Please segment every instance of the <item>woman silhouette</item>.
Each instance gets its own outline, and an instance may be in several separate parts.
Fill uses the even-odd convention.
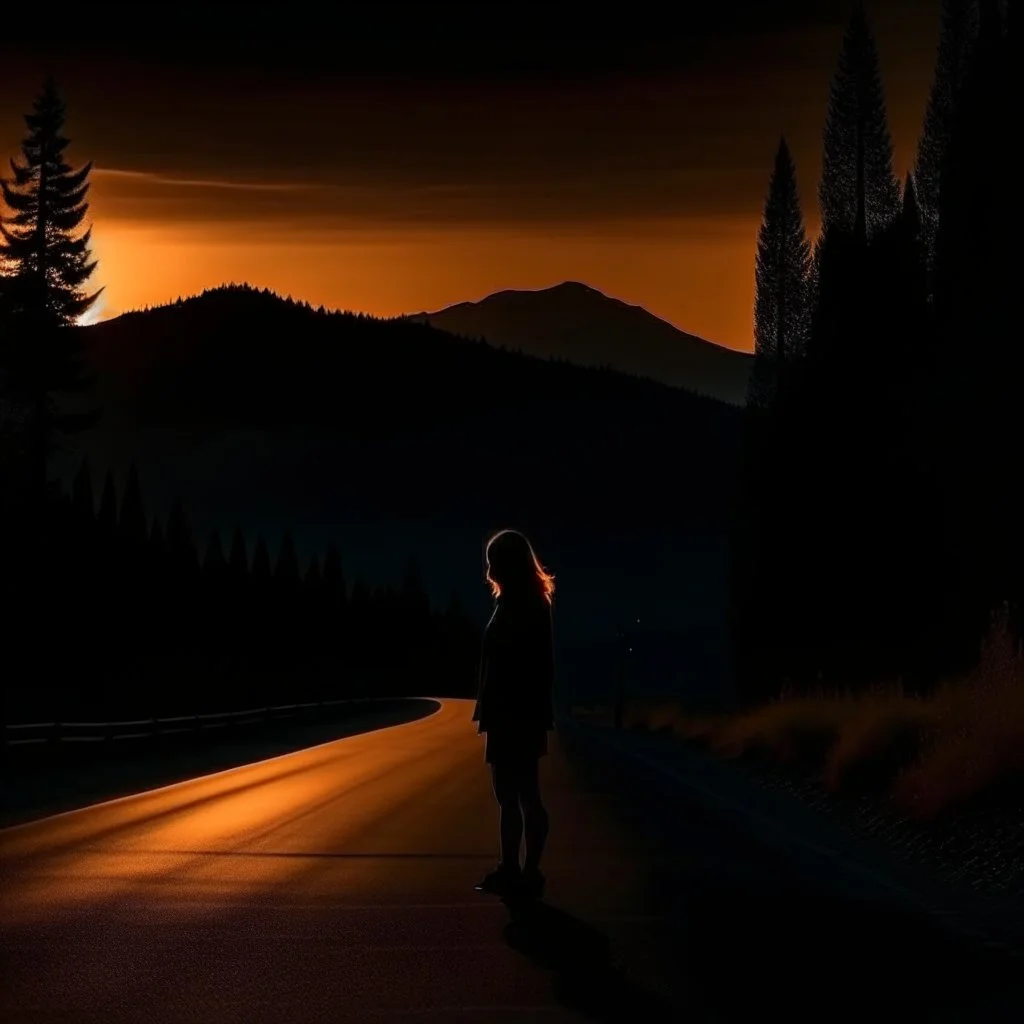
[[[502,530],[491,537],[486,547],[486,577],[495,598],[495,607],[483,637],[478,697],[473,717],[485,739],[485,760],[491,765],[493,790],[499,807],[500,864],[476,886],[477,890],[507,895],[543,896],[544,882],[539,865],[548,832],[548,815],[541,799],[538,776],[539,758],[547,752],[547,732],[553,728],[553,649],[551,605],[555,579],[543,570],[527,538],[515,530]],[[522,868],[518,857],[525,832],[525,856]]]

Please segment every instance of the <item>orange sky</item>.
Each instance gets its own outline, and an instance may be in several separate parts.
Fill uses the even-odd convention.
[[[567,279],[581,280],[611,295],[644,306],[690,332],[740,348],[748,347],[753,291],[751,263],[755,222],[738,218],[625,225],[595,223],[573,228],[525,227],[519,231],[501,226],[400,228],[312,234],[283,225],[233,224],[228,228],[103,218],[102,186],[97,175],[95,251],[100,261],[97,282],[106,286],[99,317],[144,305],[158,304],[224,281],[244,281],[325,306],[389,315],[430,310],[506,288],[543,288]]]
[[[577,75],[542,81],[399,80],[382,76],[328,83],[292,70],[271,74],[256,64],[188,66],[128,58],[100,73],[73,49],[50,59],[68,103],[71,162],[95,159],[91,213],[103,295],[99,317],[174,299],[221,283],[245,281],[318,304],[384,315],[431,310],[507,288],[542,288],[571,278],[646,308],[690,332],[741,350],[752,348],[753,256],[761,205],[779,132],[790,139],[809,226],[815,230],[821,123],[843,22],[831,15],[815,22],[739,36],[716,34],[685,52],[681,65],[613,76]],[[909,0],[874,8],[899,172],[911,163],[931,74],[936,16]],[[13,43],[1,56],[0,145],[13,155],[23,131],[22,116],[38,86],[41,50]]]

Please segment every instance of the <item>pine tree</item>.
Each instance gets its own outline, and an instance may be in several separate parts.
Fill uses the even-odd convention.
[[[228,564],[232,576],[239,580],[247,578],[249,571],[249,565],[247,547],[244,533],[240,526],[236,526],[233,532]]]
[[[901,212],[896,222],[898,246],[898,258],[897,271],[901,281],[905,304],[910,313],[916,341],[920,344],[925,336],[924,309],[928,296],[927,259],[927,238],[924,220],[915,179],[908,173],[904,182]]]
[[[166,541],[169,552],[176,565],[183,570],[190,571],[198,568],[198,554],[184,508],[180,500],[175,500],[168,521]]]
[[[149,582],[153,592],[160,601],[164,600],[164,589],[165,573],[169,562],[166,537],[159,515],[154,515],[149,534],[146,560],[150,570]]]
[[[62,135],[66,110],[53,78],[49,75],[31,113],[24,117],[30,133],[22,143],[22,160],[11,160],[13,176],[0,181],[3,198],[11,213],[0,226],[0,255],[12,272],[12,277],[24,287],[17,290],[19,300],[28,304],[27,312],[54,325],[71,326],[92,307],[102,290],[87,295],[82,288],[97,265],[89,253],[91,229],[76,237],[74,232],[80,227],[88,211],[87,193],[91,161],[75,172],[62,156],[70,140]]]
[[[935,71],[916,157],[914,176],[917,198],[921,210],[923,237],[929,269],[934,261],[935,240],[938,229],[940,181],[960,91],[964,84],[972,41],[976,28],[976,3],[972,0],[944,0],[940,36]]]
[[[285,530],[274,573],[274,581],[289,586],[297,584],[300,580],[300,573],[297,555],[292,535],[290,530]]]
[[[401,600],[404,608],[416,615],[422,617],[429,614],[430,602],[424,583],[419,564],[415,556],[410,555],[406,562],[402,579]]]
[[[869,239],[893,221],[900,209],[900,188],[893,167],[893,154],[876,45],[863,5],[859,2],[853,12],[843,39],[838,67],[832,82],[824,135],[824,154],[819,195],[823,232],[837,227],[860,238]]]
[[[120,527],[123,534],[130,542],[140,545],[146,541],[147,535],[147,525],[138,472],[134,463],[130,467],[121,505],[120,518]]]
[[[251,570],[253,581],[261,585],[268,582],[272,579],[271,561],[268,546],[264,537],[261,533],[256,540]]]
[[[77,232],[88,212],[87,194],[91,162],[75,171],[63,158],[69,140],[63,136],[65,106],[50,75],[25,122],[29,131],[21,145],[21,158],[11,161],[12,176],[0,179],[0,192],[10,213],[0,217],[0,263],[6,272],[0,296],[5,307],[4,372],[6,385],[29,409],[33,489],[39,499],[45,489],[47,456],[58,435],[73,433],[95,423],[96,412],[60,413],[52,398],[54,392],[81,392],[89,386],[83,368],[80,335],[63,329],[75,324],[93,305],[101,292],[87,293],[83,288],[97,265],[89,250],[91,229]]]
[[[108,469],[105,478],[98,515],[98,523],[105,534],[109,537],[115,533],[117,526],[117,496],[112,471]]]
[[[784,137],[778,147],[758,239],[755,274],[756,286],[754,325],[755,353],[761,363],[771,365],[777,373],[791,360],[802,357],[806,353],[810,321],[808,279],[811,255],[801,212],[794,164]],[[757,395],[754,404],[762,404],[762,397]]]
[[[83,456],[73,481],[72,498],[74,511],[82,522],[92,522],[96,514],[92,484],[91,469],[88,458]]]
[[[202,563],[203,572],[212,579],[219,579],[226,573],[227,565],[219,530],[212,528]]]
[[[952,123],[941,168],[935,260],[935,285],[941,318],[947,323],[955,321],[959,327],[980,327],[979,319],[1005,299],[1001,274],[1014,275],[1003,259],[1008,210],[1014,202],[993,186],[993,181],[1012,175],[1016,163],[1007,148],[1011,143],[1008,128],[1014,109],[1009,93],[1014,71],[997,0],[980,0],[977,29],[961,87],[956,91]],[[1002,339],[987,337],[978,340],[999,346]],[[979,355],[985,345],[971,347]]]
[[[325,559],[323,570],[323,585],[329,603],[338,608],[344,608],[347,602],[347,594],[340,553],[337,547],[333,544],[329,546]]]
[[[322,577],[318,555],[314,554],[311,558],[304,578],[304,582],[307,588],[312,592],[319,593],[322,582]]]
[[[946,508],[957,520],[964,577],[977,605],[972,611],[980,624],[985,606],[1001,601],[1020,587],[1024,574],[1018,489],[1006,468],[1019,462],[1021,435],[1024,431],[1019,390],[1024,368],[1024,353],[1014,339],[1019,330],[1016,296],[1021,203],[1016,189],[994,187],[993,182],[1013,181],[1017,170],[1013,125],[1018,114],[1016,79],[1020,62],[998,0],[979,0],[977,29],[964,81],[959,91],[940,182],[938,231],[935,246],[934,303],[944,369],[934,422],[944,433],[948,471]]]
[[[369,585],[361,572],[356,575],[353,585],[351,596],[351,605],[353,612],[363,615],[367,614],[374,598]]]

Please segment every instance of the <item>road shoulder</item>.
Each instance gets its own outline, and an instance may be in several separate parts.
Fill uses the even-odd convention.
[[[310,746],[420,719],[438,711],[440,703],[426,698],[358,701],[325,714],[302,716],[250,726],[234,734],[184,734],[155,743],[147,739],[118,745],[111,741],[84,756],[26,760],[9,759],[3,781],[0,808],[0,829],[113,799],[297,751]]]
[[[1024,928],[1019,921],[993,913],[990,908],[952,891],[908,860],[901,859],[880,844],[851,835],[817,811],[787,794],[756,786],[733,765],[689,749],[672,738],[656,734],[619,731],[565,719],[558,724],[568,746],[612,764],[637,782],[672,800],[711,813],[725,825],[793,863],[806,878],[825,883],[850,898],[926,916],[954,936],[1009,955],[1024,957]]]

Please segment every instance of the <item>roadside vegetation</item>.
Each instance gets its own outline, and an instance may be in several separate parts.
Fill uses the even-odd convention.
[[[900,815],[924,821],[985,805],[1008,804],[1024,796],[1024,652],[1013,636],[1007,608],[994,615],[976,668],[964,677],[944,682],[928,696],[908,696],[897,683],[855,693],[822,689],[816,693],[782,696],[758,707],[725,716],[692,715],[675,703],[632,705],[625,718],[626,727],[668,732],[722,757],[786,767],[816,777],[830,792],[873,796]]]

